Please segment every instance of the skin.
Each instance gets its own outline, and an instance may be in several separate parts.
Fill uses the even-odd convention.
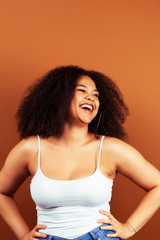
[[[98,97],[98,92],[94,83],[88,76],[82,76],[78,81],[74,96],[70,105],[63,133],[61,137],[51,137],[47,139],[41,139],[41,169],[44,175],[51,179],[62,180],[69,180],[83,178],[87,177],[95,172],[97,165],[98,153],[100,140],[96,139],[94,135],[88,132],[88,125],[96,115],[100,105]],[[101,228],[114,230],[115,234],[109,234],[108,237],[119,237],[122,239],[127,239],[135,234],[134,228],[137,231],[150,219],[159,207],[160,201],[160,174],[158,170],[145,160],[141,154],[135,149],[126,143],[118,139],[105,136],[103,144],[100,166],[101,173],[111,179],[115,179],[117,171],[131,180],[146,191],[146,195],[125,223],[120,222],[110,213],[100,210],[102,218],[96,221],[100,223],[109,223],[109,225]],[[37,231],[47,227],[44,225],[36,225],[34,229],[30,230],[20,213],[13,198],[14,194],[26,178],[30,176],[33,178],[37,170],[38,161],[37,160],[37,138],[33,136],[23,140],[12,149],[7,158],[3,168],[0,173],[0,212],[3,218],[14,232],[19,240],[34,240],[38,238],[46,238],[46,235]],[[93,106],[93,112],[81,108],[84,103],[89,104]],[[104,215],[108,217],[103,219]],[[61,166],[64,166],[62,170]]]

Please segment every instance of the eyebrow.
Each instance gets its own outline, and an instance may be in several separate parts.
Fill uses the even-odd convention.
[[[88,89],[88,87],[82,84],[80,84],[76,86],[78,87],[81,86],[79,87],[83,87],[87,89]],[[93,90],[98,92],[98,90],[96,89]]]

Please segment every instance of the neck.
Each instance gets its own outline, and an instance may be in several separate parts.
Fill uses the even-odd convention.
[[[78,145],[76,144],[80,145],[83,144],[87,141],[89,140],[90,133],[88,131],[88,125],[82,126],[72,126],[66,123],[64,126],[63,133],[61,137],[60,136],[62,143],[64,143],[66,145]]]

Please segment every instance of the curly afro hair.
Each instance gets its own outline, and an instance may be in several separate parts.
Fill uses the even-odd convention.
[[[125,121],[126,117],[128,114],[128,109],[124,102],[121,92],[116,85],[111,79],[99,72],[87,70],[81,68],[77,66],[61,66],[50,71],[35,84],[28,88],[24,98],[23,99],[16,114],[18,121],[18,130],[22,139],[37,134],[45,138],[52,136],[60,136],[63,132],[63,127],[66,120],[68,108],[73,97],[77,82],[80,76],[87,75],[94,81],[99,93],[100,108],[97,115],[89,125],[88,130],[96,135],[104,135],[118,138],[122,138],[126,135],[122,125]]]

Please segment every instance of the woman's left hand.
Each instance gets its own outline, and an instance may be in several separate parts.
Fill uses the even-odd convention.
[[[135,232],[131,227],[129,224],[125,223],[120,223],[112,214],[105,211],[104,210],[100,210],[100,213],[108,217],[107,219],[98,219],[97,222],[99,223],[106,224],[110,224],[105,226],[100,227],[101,230],[111,230],[115,232],[112,234],[107,234],[107,237],[110,238],[118,237],[122,239],[126,239],[134,235],[135,233]]]

